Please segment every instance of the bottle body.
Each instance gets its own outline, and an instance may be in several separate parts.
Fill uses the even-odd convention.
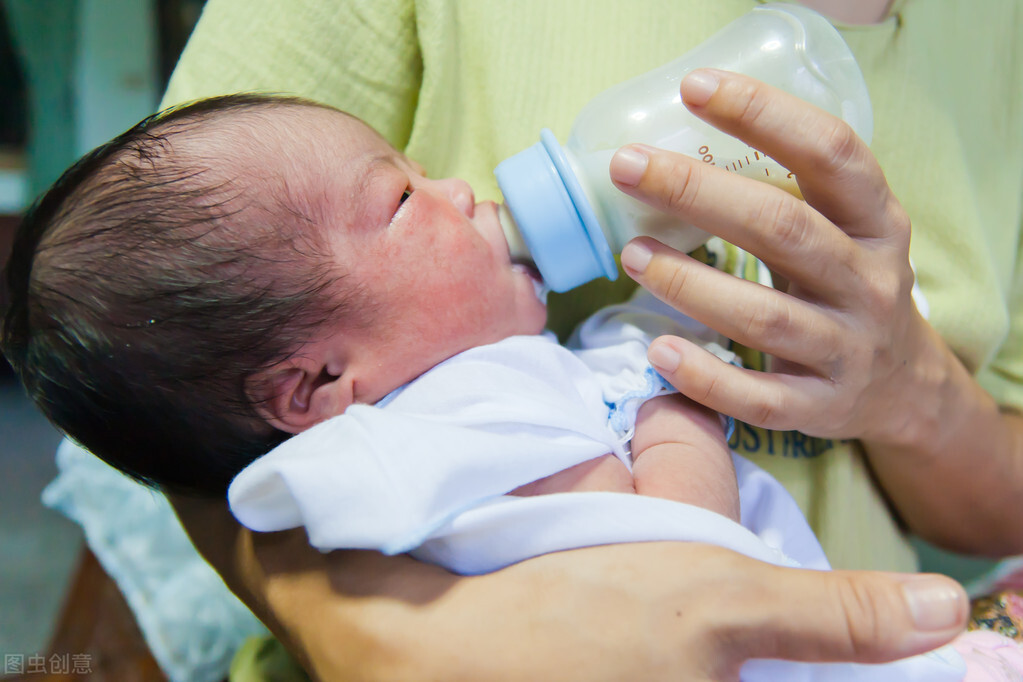
[[[678,88],[686,73],[699,67],[713,67],[743,73],[787,91],[843,119],[869,144],[872,133],[872,116],[865,83],[849,49],[831,23],[812,10],[796,5],[763,5],[736,20],[696,48],[666,65],[597,94],[579,113],[564,147],[547,130],[531,156],[524,152],[501,163],[495,172],[510,210],[537,265],[553,291],[563,291],[602,275],[614,278],[618,270],[607,259],[609,253],[616,253],[633,237],[646,234],[684,252],[694,249],[709,237],[706,232],[653,209],[617,190],[610,181],[608,167],[614,152],[623,145],[636,142],[684,153],[703,162],[784,188],[799,196],[793,175],[769,157],[696,118],[683,106]],[[549,230],[573,232],[578,239],[560,238],[552,240],[538,232]],[[563,262],[581,257],[589,261],[587,267],[566,266],[572,275],[562,275]],[[515,161],[521,155],[536,157],[527,164]],[[525,191],[526,175],[533,176],[535,184]],[[538,213],[557,215],[537,220]],[[555,193],[548,185],[562,183]],[[538,201],[544,208],[526,206]]]

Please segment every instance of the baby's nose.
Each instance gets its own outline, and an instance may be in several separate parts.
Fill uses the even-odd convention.
[[[472,217],[474,212],[475,202],[474,192],[469,184],[463,180],[456,178],[448,178],[437,182],[443,184],[445,192],[455,206],[468,217]]]

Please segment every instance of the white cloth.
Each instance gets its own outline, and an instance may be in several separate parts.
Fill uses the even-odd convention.
[[[775,479],[747,460],[733,454],[739,484],[741,524],[702,508],[663,499],[611,492],[567,493],[528,497],[506,495],[517,487],[610,452],[629,464],[628,444],[639,403],[651,393],[646,348],[660,334],[684,335],[700,341],[728,360],[713,332],[682,317],[647,294],[626,304],[605,309],[586,322],[575,336],[576,351],[563,348],[550,336],[516,337],[466,351],[437,366],[375,406],[360,405],[289,440],[245,469],[230,486],[229,501],[237,519],[252,530],[271,532],[305,525],[312,545],[320,549],[365,548],[392,554],[406,552],[464,574],[485,573],[545,552],[602,544],[654,540],[696,541],[716,544],[770,563],[827,570],[827,559],[794,501]],[[744,669],[744,680],[917,680],[931,682],[962,679],[962,671],[932,655],[883,666],[821,665],[752,661]],[[629,415],[623,424],[608,415],[616,413]]]

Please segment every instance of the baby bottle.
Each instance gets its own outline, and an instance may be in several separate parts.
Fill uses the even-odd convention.
[[[685,253],[697,247],[709,237],[706,232],[653,209],[619,191],[610,181],[608,167],[615,150],[626,144],[638,142],[686,154],[722,168],[783,187],[798,196],[798,189],[789,172],[770,158],[694,117],[682,104],[679,89],[684,75],[702,66],[744,73],[795,95],[845,120],[868,145],[872,135],[872,114],[865,82],[852,54],[835,28],[817,12],[791,3],[762,5],[731,23],[690,52],[657,69],[617,85],[596,96],[580,112],[563,147],[549,129],[542,130],[539,143],[501,162],[494,171],[506,202],[501,221],[514,256],[532,258],[549,289],[563,292],[603,275],[613,280],[618,276],[614,256],[633,236],[649,235]]]

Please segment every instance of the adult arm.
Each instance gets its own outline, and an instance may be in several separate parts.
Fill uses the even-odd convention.
[[[633,146],[615,156],[610,172],[619,188],[720,236],[761,258],[786,284],[777,290],[736,279],[645,238],[634,242],[622,254],[627,272],[659,297],[738,342],[773,355],[771,372],[754,372],[729,366],[683,339],[664,337],[651,344],[650,359],[683,393],[699,403],[752,424],[775,430],[799,430],[812,436],[860,439],[881,485],[908,526],[926,539],[962,551],[1002,555],[1023,551],[1023,525],[1004,522],[1023,496],[1023,417],[1000,409],[917,310],[911,295],[913,273],[909,261],[910,222],[866,145],[842,122],[782,92],[736,74],[701,69],[683,81],[683,100],[694,114],[776,158],[797,175],[805,203],[780,190],[668,152]]]
[[[552,679],[594,682],[625,679],[733,681],[746,658],[784,658],[809,661],[846,660],[877,662],[925,651],[949,640],[964,626],[968,607],[963,590],[948,578],[863,572],[821,572],[774,567],[716,547],[687,543],[648,543],[606,546],[545,555],[484,576],[460,577],[405,557],[386,557],[373,552],[315,552],[301,531],[256,535],[236,525],[223,503],[174,497],[173,502],[194,543],[240,597],[268,624],[317,680],[373,680],[390,679],[497,680]]]

